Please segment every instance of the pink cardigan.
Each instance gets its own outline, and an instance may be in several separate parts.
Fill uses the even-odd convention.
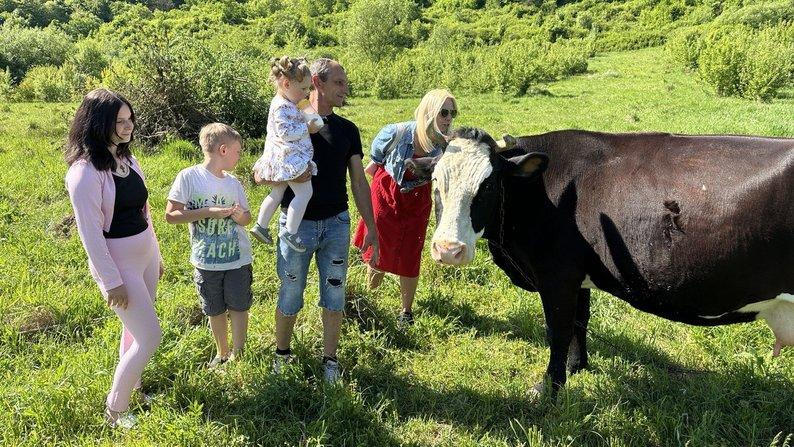
[[[82,159],[73,163],[68,169],[65,179],[66,185],[72,205],[79,235],[88,256],[89,266],[92,276],[102,291],[106,292],[123,284],[118,268],[109,253],[103,231],[109,231],[113,217],[115,200],[115,184],[110,170],[99,171],[87,159]],[[132,168],[145,180],[138,161],[134,157],[130,159]],[[148,202],[144,210],[149,227],[153,229]]]

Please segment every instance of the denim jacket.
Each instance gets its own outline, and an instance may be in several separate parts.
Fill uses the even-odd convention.
[[[416,124],[415,120],[406,122],[390,124],[381,129],[372,142],[370,156],[372,161],[377,164],[382,165],[386,171],[402,189],[410,189],[420,185],[414,181],[412,182],[403,182],[405,170],[405,160],[412,158],[414,153],[414,146],[413,141]],[[407,126],[400,141],[396,142],[389,153],[385,154],[386,150],[397,136],[401,126]],[[442,152],[441,148],[435,147],[427,156],[434,157],[440,155]]]

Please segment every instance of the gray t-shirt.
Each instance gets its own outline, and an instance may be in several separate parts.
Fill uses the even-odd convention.
[[[190,261],[194,267],[205,270],[231,270],[252,263],[251,244],[246,229],[234,222],[231,217],[221,218],[206,218],[189,223],[190,238],[192,247]],[[181,170],[177,176],[169,192],[168,200],[183,203],[188,210],[210,207],[229,207],[237,204],[245,210],[250,209],[242,186],[236,178],[227,172],[223,178],[217,177],[201,165],[197,165]]]

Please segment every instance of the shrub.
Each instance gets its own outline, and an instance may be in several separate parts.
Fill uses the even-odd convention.
[[[720,27],[712,30],[703,40],[701,53],[698,62],[700,76],[715,88],[716,92],[721,95],[739,96],[754,99],[768,99],[775,96],[779,89],[791,84],[794,79],[794,24],[784,24],[759,31],[754,30],[744,25],[736,25]]]
[[[86,37],[101,26],[103,22],[99,17],[89,12],[81,10],[77,10],[72,12],[68,21],[60,26],[62,30],[67,34],[75,38],[79,38]]]
[[[74,93],[73,76],[74,72],[69,69],[68,65],[63,69],[50,65],[45,66],[38,66],[31,68],[17,88],[16,93],[18,99],[25,101],[36,101],[53,102],[66,101],[72,99]]]
[[[420,25],[412,22],[419,17],[419,12],[415,3],[410,0],[361,0],[353,4],[344,23],[346,35],[346,42],[351,50],[360,52],[372,60],[379,60],[385,56],[394,53],[396,48],[412,46],[413,29]]]
[[[689,69],[696,69],[698,66],[698,60],[701,49],[702,29],[696,27],[679,29],[665,44],[665,53],[668,59],[676,65]]]
[[[4,24],[0,29],[0,67],[4,66],[10,68],[11,76],[15,79],[21,79],[30,67],[38,65],[61,65],[73,48],[71,40],[67,35],[55,27],[39,28],[22,28],[9,24]]]
[[[698,60],[699,71],[702,78],[714,87],[719,95],[740,95],[741,90],[739,74],[747,56],[749,29],[743,26],[732,26],[715,29],[711,31],[704,40],[703,49]]]
[[[758,99],[768,99],[774,97],[779,89],[791,84],[794,79],[794,25],[769,28],[760,31],[752,41],[752,46],[750,50],[752,55],[740,72],[740,77],[742,89],[742,97]]]
[[[0,72],[0,100],[6,101],[10,100],[13,92],[13,87],[12,78],[10,72],[10,70],[7,66],[6,69]]]
[[[166,30],[161,30],[148,40],[132,49],[132,55],[127,62],[111,64],[103,78],[107,85],[122,92],[134,104],[139,120],[139,135],[145,142],[156,143],[166,136],[178,136],[193,140],[203,124],[214,121],[226,122],[246,136],[258,137],[264,133],[267,120],[267,105],[272,89],[262,74],[262,62],[248,59],[221,44],[211,47],[184,36],[171,36]]]
[[[790,22],[794,21],[794,9],[790,0],[784,0],[775,2],[766,2],[759,4],[751,4],[734,11],[724,14],[718,18],[715,24],[719,26],[728,25],[745,25],[755,29],[773,26],[786,22]]]

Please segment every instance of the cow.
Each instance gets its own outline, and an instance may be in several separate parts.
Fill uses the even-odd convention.
[[[421,179],[432,180],[437,225],[431,243],[432,259],[447,265],[462,265],[473,261],[477,239],[486,239],[495,264],[521,289],[540,292],[551,353],[544,378],[533,390],[556,393],[566,380],[566,371],[572,374],[588,366],[585,334],[590,314],[590,289],[596,288],[620,298],[636,308],[678,322],[708,326],[765,319],[776,338],[772,354],[778,355],[781,347],[794,345],[794,139],[741,136],[691,136],[662,133],[612,134],[569,129],[515,139],[515,148],[503,152],[486,132],[472,128],[457,129],[440,157],[415,159],[407,165]]]

